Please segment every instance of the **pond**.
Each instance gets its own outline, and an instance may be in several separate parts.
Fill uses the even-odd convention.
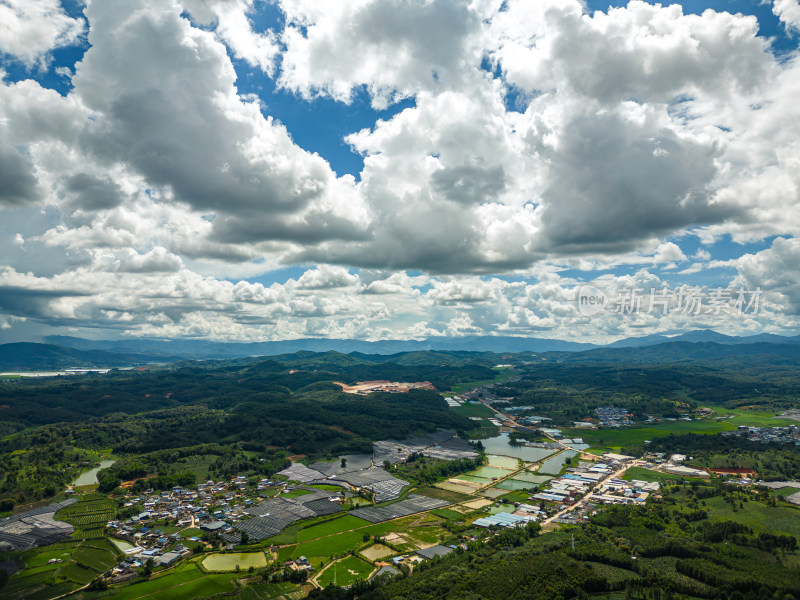
[[[513,491],[520,490],[530,490],[537,487],[536,483],[514,479],[507,479],[497,484],[496,487],[500,489]]]
[[[97,475],[100,470],[107,468],[114,464],[117,461],[111,460],[105,460],[100,463],[100,466],[96,467],[81,474],[72,484],[75,487],[97,484],[98,482]]]
[[[548,481],[552,479],[552,476],[542,475],[538,475],[528,472],[518,473],[519,474],[514,475],[513,479],[516,480],[528,482],[536,484],[540,484]]]
[[[256,552],[254,553],[227,553],[223,554],[219,553],[211,554],[204,558],[202,562],[203,567],[210,571],[234,571],[237,566],[242,570],[246,570],[250,567],[259,568],[263,567],[267,565],[267,560],[264,552]]]
[[[554,474],[559,474],[564,465],[566,460],[579,454],[575,451],[571,450],[566,450],[560,454],[544,461],[538,471],[539,473]]]
[[[501,478],[510,475],[512,471],[504,469],[497,468],[485,466],[477,469],[469,473],[469,475],[484,478]]]
[[[524,446],[513,446],[509,444],[509,438],[507,433],[502,433],[496,437],[480,440],[487,454],[494,454],[518,458],[528,462],[537,462],[555,453],[557,450]]]

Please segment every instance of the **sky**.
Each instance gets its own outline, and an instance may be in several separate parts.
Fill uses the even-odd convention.
[[[146,338],[257,341],[320,337],[375,340],[477,335],[527,336],[601,343],[632,336],[710,328],[729,334],[800,334],[800,5],[797,0],[686,0],[678,4],[585,0],[0,0],[0,344],[55,334],[101,339]]]

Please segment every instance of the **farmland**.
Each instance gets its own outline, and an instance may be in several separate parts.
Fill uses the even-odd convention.
[[[206,574],[201,571],[192,563],[187,563],[161,576],[138,583],[120,588],[117,594],[113,596],[115,600],[134,600],[140,598],[146,598],[150,600],[181,600],[198,596],[206,596],[233,591],[234,587],[230,574]]]
[[[594,448],[609,451],[618,451],[625,446],[640,445],[645,441],[674,434],[690,433],[711,435],[734,429],[733,425],[721,422],[705,420],[697,421],[682,421],[661,423],[650,425],[634,426],[630,428],[589,430],[564,428],[563,432],[565,436],[580,437]]]
[[[328,567],[318,578],[319,583],[323,586],[328,586],[334,584],[341,586],[346,586],[365,579],[375,570],[374,566],[356,557],[350,556],[334,563]]]
[[[90,494],[81,498],[78,502],[59,511],[56,517],[73,525],[76,529],[70,540],[27,551],[20,556],[28,568],[12,578],[7,586],[0,591],[0,598],[33,599],[52,596],[54,588],[65,593],[87,584],[104,571],[116,564],[118,551],[104,535],[103,529],[107,520],[115,515],[115,504],[106,497],[96,494]],[[62,561],[47,564],[50,559]]]
[[[436,408],[442,395],[413,390],[370,405],[391,423],[397,405],[407,412],[428,409],[430,428],[438,428],[442,419],[459,430],[452,447],[442,441],[426,447],[406,463],[409,451],[393,447],[394,430],[387,424],[379,444],[369,440],[366,409],[347,420],[330,417],[331,428],[321,430],[319,440],[340,439],[358,428],[358,447],[336,446],[341,452],[313,452],[313,447],[328,448],[326,441],[296,446],[310,453],[290,456],[295,442],[287,438],[268,448],[254,442],[209,443],[186,449],[159,449],[143,454],[135,444],[123,452],[113,446],[118,461],[99,477],[108,482],[103,493],[78,490],[75,503],[60,510],[57,516],[76,528],[69,540],[21,553],[24,569],[10,579],[0,598],[43,600],[94,583],[103,572],[110,590],[76,592],[74,600],[123,599],[179,600],[225,593],[233,600],[263,600],[278,597],[297,599],[306,576],[319,586],[344,585],[363,580],[383,562],[406,554],[405,565],[413,565],[418,550],[439,544],[456,547],[464,541],[472,554],[475,541],[484,553],[500,542],[507,549],[527,542],[517,529],[494,529],[474,519],[504,513],[497,521],[522,517],[544,520],[560,512],[559,499],[531,499],[532,491],[548,492],[544,484],[568,467],[574,468],[573,481],[591,468],[576,453],[553,444],[560,429],[565,437],[582,437],[596,453],[627,448],[644,458],[638,465],[667,462],[670,452],[685,452],[679,445],[667,451],[658,444],[683,444],[668,434],[699,433],[700,444],[720,439],[734,444],[733,436],[713,437],[741,422],[772,424],[774,417],[763,411],[709,404],[716,414],[702,419],[647,422],[637,416],[632,426],[591,430],[566,428],[555,420],[545,433],[535,430],[533,414],[549,416],[532,406],[540,397],[530,397],[531,406],[513,408],[514,380],[495,390],[488,386],[479,393],[506,416],[499,415],[481,403]],[[657,492],[634,508],[649,512],[651,498],[670,535],[695,539],[703,533],[692,519],[737,523],[758,533],[800,533],[796,509],[779,499],[777,492],[757,502],[722,485],[708,492],[709,482],[688,481],[677,492],[672,489],[679,478],[632,465],[624,478],[660,482],[670,501],[663,515]],[[345,479],[339,469],[346,459],[349,467],[360,460],[366,468],[379,469],[412,483],[400,487],[399,501],[375,502],[360,484],[329,485]],[[467,417],[496,417],[504,423],[502,435],[481,441],[484,452],[475,463],[457,469],[435,454],[479,447],[464,443],[476,423]],[[198,407],[164,410],[147,421],[146,428],[158,428],[165,436],[170,424],[218,423],[224,412],[222,399],[207,410]],[[584,539],[586,564],[612,586],[638,580],[635,572],[592,553],[601,541]],[[685,450],[687,465],[739,466],[754,457],[748,448],[735,456],[720,448],[722,458]],[[358,395],[341,395],[317,381],[331,414],[344,404],[357,413],[365,399]],[[136,557],[126,561],[108,535],[146,549]],[[776,473],[790,472],[794,463],[774,450],[768,461]],[[671,557],[658,557],[675,581],[688,582]],[[238,527],[250,520],[264,525],[267,538]],[[605,508],[596,513],[580,513],[580,518],[601,523]],[[279,527],[272,524],[279,514],[299,514]],[[551,484],[553,491],[576,485],[566,478]],[[326,477],[303,479],[317,466]],[[301,393],[311,407],[316,388]],[[413,569],[424,575],[437,561]],[[16,450],[16,457],[33,453],[28,448]],[[696,409],[681,408],[681,414],[697,415]],[[415,432],[418,441],[434,434]],[[384,455],[374,450],[382,445],[389,450]],[[127,491],[114,488],[124,479]],[[702,488],[693,498],[692,485]],[[797,559],[786,553],[787,565]]]
[[[208,571],[225,572],[239,570],[246,570],[250,568],[258,568],[267,566],[267,560],[264,552],[255,552],[251,553],[217,553],[206,556],[202,561],[202,567]]]

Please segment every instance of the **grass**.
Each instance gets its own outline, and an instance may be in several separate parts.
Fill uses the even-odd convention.
[[[300,530],[297,536],[297,541],[303,542],[336,534],[353,529],[362,528],[369,523],[357,517],[350,515],[345,516]]]
[[[454,385],[450,391],[456,394],[467,392],[478,386],[489,385],[495,383],[504,381],[510,378],[516,373],[514,369],[494,369],[496,373],[495,379],[462,383]]]
[[[435,515],[448,520],[454,519],[458,519],[463,518],[461,514],[455,511],[445,508],[440,509],[436,509],[430,512]]]
[[[618,450],[625,446],[638,445],[645,441],[660,437],[665,437],[671,434],[681,434],[690,433],[711,435],[735,429],[730,423],[704,420],[697,421],[680,421],[659,423],[650,425],[615,429],[586,430],[566,428],[562,430],[565,437],[582,437],[584,441],[595,448],[613,450]]]
[[[295,592],[298,589],[296,585],[288,582],[282,582],[280,583],[269,583],[249,584],[238,594],[228,597],[232,600],[269,600],[289,597],[285,595]]]
[[[776,418],[774,412],[768,412],[755,410],[741,409],[733,409],[720,406],[706,405],[703,407],[713,410],[716,416],[721,417],[733,414],[733,418],[723,420],[732,426],[738,426],[742,425],[756,427],[785,427],[793,422],[787,419]]]
[[[192,563],[184,563],[167,574],[153,579],[122,587],[114,597],[115,600],[129,600],[146,597],[150,600],[181,600],[196,597],[205,597],[215,594],[233,591],[230,574],[223,575],[215,574],[206,575]]]
[[[360,548],[365,543],[362,537],[366,534],[370,537],[377,535],[382,535],[396,528],[397,524],[393,522],[388,522],[371,525],[365,521],[361,520],[366,527],[350,531],[345,531],[328,537],[300,543],[292,554],[293,559],[300,556],[313,557],[329,557]]]
[[[346,586],[366,579],[375,569],[372,565],[356,557],[351,556],[335,563],[327,568],[319,577],[318,581],[324,588],[335,583],[339,586]]]
[[[259,568],[264,567],[268,564],[264,552],[254,552],[252,553],[215,553],[207,556],[202,560],[202,565],[206,570],[223,572],[230,571],[235,571],[237,565],[241,571],[245,571],[250,567]]]
[[[98,571],[104,571],[116,564],[116,558],[115,553],[102,549],[90,547],[84,545],[78,548],[71,556],[71,560],[85,567]]]
[[[281,498],[294,498],[313,493],[311,491],[303,489],[295,489],[290,492],[285,493],[281,494]]]
[[[506,500],[510,503],[519,502],[528,502],[531,494],[518,491],[513,491],[500,497]]]
[[[330,485],[326,484],[315,484],[309,487],[324,491],[334,491],[341,492],[344,490],[339,486]]]
[[[756,532],[787,533],[794,536],[800,536],[800,509],[787,506],[768,506],[759,502],[751,501],[743,503],[744,508],[734,511],[730,504],[726,503],[722,497],[715,497],[707,500],[705,508],[712,519],[719,520],[731,520],[749,526]]]
[[[670,481],[675,482],[679,480],[680,476],[663,473],[640,467],[631,467],[624,473],[623,478],[625,481],[638,480],[648,482],[668,482]]]
[[[281,548],[277,550],[277,562],[281,564],[291,559],[292,556],[297,546],[295,545],[289,545]]]

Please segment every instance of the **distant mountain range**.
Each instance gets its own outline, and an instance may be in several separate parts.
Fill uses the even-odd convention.
[[[800,344],[796,341],[789,343],[753,342],[733,342],[723,343],[704,341],[691,342],[678,340],[639,346],[617,347],[612,346],[565,354],[561,354],[557,357],[566,362],[593,362],[597,363],[620,362],[643,363],[672,363],[676,362],[719,359],[723,358],[768,356],[793,359],[800,358]]]
[[[107,341],[97,341],[65,336],[48,336],[45,341],[51,344],[85,350],[100,350],[149,354],[179,355],[188,358],[202,359],[276,355],[305,351],[320,352],[335,351],[347,354],[353,352],[368,354],[393,354],[401,352],[446,350],[451,351],[510,352],[526,352],[579,351],[599,347],[592,344],[537,338],[486,336],[482,337],[475,336],[454,338],[438,337],[421,340],[387,340],[374,342],[358,340],[311,338],[294,340],[245,343],[229,343],[198,340],[152,340],[146,339]]]
[[[604,346],[609,348],[622,347],[639,347],[650,346],[658,344],[680,342],[710,342],[724,345],[765,343],[780,344],[800,344],[800,336],[793,336],[789,337],[766,333],[749,336],[730,336],[706,329],[692,331],[672,337],[658,334],[639,337],[626,338]]]
[[[0,344],[0,371],[55,370],[71,368],[89,368],[134,366],[157,362],[173,362],[183,358],[178,356],[161,356],[131,353],[122,353],[103,350],[83,350],[50,344],[30,343],[23,343]]]
[[[769,334],[740,337],[721,334],[711,330],[698,330],[674,336],[656,335],[626,338],[604,346],[552,339],[492,336],[475,336],[454,338],[436,337],[423,340],[388,340],[375,342],[337,339],[307,339],[246,343],[229,343],[198,340],[94,340],[65,336],[47,336],[44,344],[20,343],[0,345],[0,370],[34,370],[76,367],[116,367],[187,359],[194,360],[227,359],[309,352],[329,352],[391,355],[399,353],[430,351],[514,353],[553,353],[553,358],[571,361],[596,361],[669,362],[685,360],[768,354],[790,357],[800,357],[800,335],[791,337]]]

